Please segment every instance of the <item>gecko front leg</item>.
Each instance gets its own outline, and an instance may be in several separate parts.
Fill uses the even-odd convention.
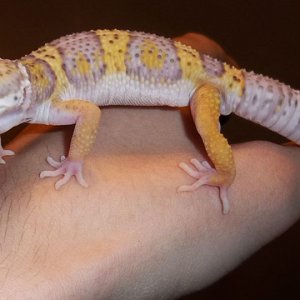
[[[0,164],[5,164],[5,162],[3,158],[3,156],[11,156],[15,154],[12,150],[7,150],[3,149],[1,139],[1,135],[0,138]]]
[[[101,113],[99,107],[94,104],[87,101],[79,100],[69,100],[67,101],[57,101],[52,104],[49,113],[48,124],[55,125],[60,125],[75,124],[75,128],[73,134],[69,151],[67,158],[62,156],[60,161],[56,161],[50,157],[46,158],[49,164],[57,170],[40,172],[40,178],[51,177],[55,177],[63,174],[63,178],[57,181],[54,188],[58,189],[63,185],[67,183],[72,176],[75,176],[79,184],[87,188],[87,184],[82,175],[84,158],[88,154],[94,143]]]

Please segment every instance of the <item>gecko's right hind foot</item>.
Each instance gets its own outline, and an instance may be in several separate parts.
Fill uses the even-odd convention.
[[[203,161],[201,162],[196,159],[191,159],[191,164],[194,166],[192,167],[185,163],[180,163],[179,167],[185,171],[189,176],[193,177],[196,181],[189,185],[182,185],[178,187],[177,192],[189,192],[197,190],[200,187],[204,185],[217,186],[220,190],[220,198],[223,208],[223,213],[226,214],[229,212],[230,208],[228,197],[228,189],[232,181],[232,177],[225,174],[220,173],[215,169],[209,165],[208,161]]]

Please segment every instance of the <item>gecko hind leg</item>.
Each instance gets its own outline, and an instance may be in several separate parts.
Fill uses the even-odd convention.
[[[185,163],[180,163],[179,167],[184,170],[187,174],[196,179],[194,183],[190,185],[183,185],[178,188],[178,192],[184,192],[193,191],[204,185],[217,186],[220,190],[220,198],[222,205],[224,214],[229,213],[230,207],[228,197],[228,190],[235,176],[235,167],[231,148],[227,141],[220,132],[219,127],[219,123],[221,96],[217,88],[211,85],[205,85],[197,89],[191,100],[191,109],[194,121],[198,132],[202,138],[205,148],[210,159],[214,166],[214,168],[206,161],[201,162],[196,159],[191,160],[192,167]]]

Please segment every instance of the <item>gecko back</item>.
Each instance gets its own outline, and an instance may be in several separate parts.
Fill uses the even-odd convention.
[[[88,99],[99,105],[156,105],[185,106],[189,104],[189,99],[199,80],[204,75],[199,53],[191,48],[180,43],[152,34],[136,32],[113,30],[98,30],[69,35],[58,39],[33,52],[21,60],[28,69],[32,79],[36,81],[33,87],[38,86],[41,79],[41,73],[46,73],[46,77],[52,79],[46,84],[48,89],[42,97],[52,97],[48,94],[59,94],[63,100],[73,98]],[[40,65],[40,70],[34,65]]]

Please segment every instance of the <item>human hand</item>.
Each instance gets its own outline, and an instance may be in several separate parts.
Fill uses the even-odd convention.
[[[217,280],[238,265],[262,246],[284,231],[298,219],[300,214],[298,185],[300,164],[300,154],[297,148],[279,146],[264,142],[255,142],[238,145],[233,148],[237,171],[237,176],[229,194],[232,210],[228,216],[222,215],[217,189],[205,186],[193,193],[176,194],[176,187],[191,180],[177,166],[179,162],[205,153],[199,145],[200,139],[194,128],[190,114],[186,111],[150,108],[104,108],[95,150],[86,160],[85,175],[90,187],[85,190],[73,181],[58,192],[53,189],[55,179],[39,180],[38,173],[46,165],[45,158],[48,153],[57,157],[64,152],[63,142],[66,135],[72,135],[72,127],[50,131],[44,126],[28,126],[8,147],[17,153],[17,157],[7,159],[7,165],[0,169],[0,177],[2,184],[0,229],[1,245],[0,298],[25,299],[160,299],[176,297],[202,288]]]

